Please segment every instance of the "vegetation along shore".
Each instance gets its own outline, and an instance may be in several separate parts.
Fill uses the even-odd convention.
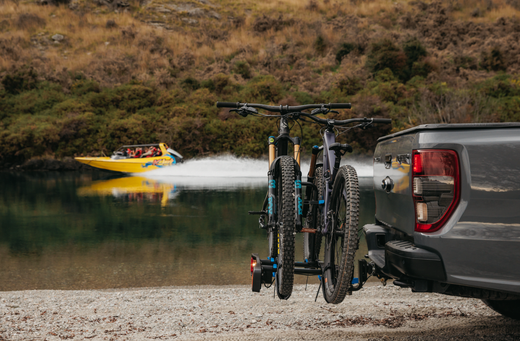
[[[351,102],[354,109],[335,115],[340,118],[363,116],[393,118],[393,125],[376,127],[373,134],[351,131],[340,137],[351,142],[358,154],[370,153],[377,137],[422,123],[495,122],[520,120],[520,0],[389,1],[287,0],[92,0],[0,1],[0,169],[22,164],[32,159],[61,159],[74,156],[108,154],[122,144],[165,142],[187,157],[230,152],[237,155],[260,156],[266,152],[266,137],[276,132],[276,120],[244,118],[215,107],[216,100],[296,105],[319,102]],[[307,151],[320,140],[318,126],[303,125],[303,146]],[[293,133],[300,135],[300,127],[294,126]]]

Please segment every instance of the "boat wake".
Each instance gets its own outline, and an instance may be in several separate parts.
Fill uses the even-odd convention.
[[[171,167],[167,167],[143,173],[133,174],[137,176],[143,176],[164,183],[170,183],[188,189],[229,189],[249,187],[261,187],[266,185],[268,166],[268,160],[237,157],[229,155],[210,157],[189,160]],[[357,171],[359,177],[372,177],[372,165],[367,162],[349,162]],[[302,174],[305,181],[309,168],[309,163],[302,163]]]

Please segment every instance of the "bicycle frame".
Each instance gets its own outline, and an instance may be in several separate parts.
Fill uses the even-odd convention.
[[[336,142],[336,136],[334,132],[330,129],[326,129],[323,138],[323,175],[325,180],[324,203],[322,208],[323,225],[324,229],[320,232],[324,235],[328,232],[328,228],[329,218],[327,215],[328,209],[330,205],[330,201],[331,197],[334,180],[337,171],[334,167],[336,163],[336,156],[335,152],[329,149],[330,145]]]

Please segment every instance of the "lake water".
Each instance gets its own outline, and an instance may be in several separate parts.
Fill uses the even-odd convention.
[[[247,210],[260,210],[266,191],[267,161],[222,157],[190,161],[181,165],[133,176],[120,176],[101,171],[0,173],[0,290],[57,289],[88,289],[198,285],[250,284],[250,254],[254,252],[265,258],[267,251],[266,232],[258,228],[258,216],[249,216]],[[360,225],[372,222],[375,208],[371,179],[371,165],[355,165],[361,178],[361,210]],[[297,240],[296,259],[302,260],[302,237],[299,233]],[[306,277],[296,276],[297,283],[305,283]],[[303,165],[302,169],[305,175],[309,166]],[[309,282],[317,282],[317,277],[312,277]]]

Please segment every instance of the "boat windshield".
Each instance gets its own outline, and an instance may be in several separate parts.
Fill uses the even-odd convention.
[[[182,160],[183,159],[182,155],[177,152],[174,150],[170,148],[168,148],[167,151],[169,153],[174,156],[175,156],[180,159]]]

